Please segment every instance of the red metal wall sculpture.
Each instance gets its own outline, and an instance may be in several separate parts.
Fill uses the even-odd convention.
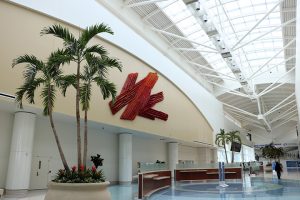
[[[126,120],[134,120],[137,115],[153,120],[156,118],[166,121],[168,118],[168,114],[154,109],[152,107],[159,102],[163,101],[164,97],[162,92],[151,95],[151,91],[158,79],[157,73],[149,73],[145,78],[140,81],[136,83],[137,78],[139,73],[132,73],[128,75],[128,76],[124,84],[120,94],[116,97],[115,102],[110,102],[109,104],[112,114],[115,114],[127,105],[127,106],[121,116],[121,119]]]

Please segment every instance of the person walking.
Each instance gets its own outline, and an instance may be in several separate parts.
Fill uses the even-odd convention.
[[[276,160],[275,166],[275,170],[277,174],[278,179],[281,179],[282,165],[277,161]]]

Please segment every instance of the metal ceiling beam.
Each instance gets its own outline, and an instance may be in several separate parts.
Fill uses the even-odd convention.
[[[296,113],[294,114],[289,117],[284,121],[274,126],[274,130],[275,129],[285,124],[298,115],[298,113]]]
[[[292,56],[275,65],[270,68],[269,69],[258,74],[251,78],[253,78],[253,79],[267,72],[270,72],[270,70],[279,66],[282,64],[283,64],[296,57],[295,55],[293,56]]]
[[[258,68],[258,70],[253,73],[248,79],[250,80],[260,71],[266,66],[275,58],[283,51],[289,46],[293,43],[295,42],[296,38],[295,38],[292,40],[287,44],[278,52],[273,56],[266,62]]]
[[[295,67],[293,67],[293,68],[289,70],[289,71],[284,74],[274,82],[270,85],[267,87],[257,95],[260,96],[261,96],[266,94],[279,87],[287,82],[288,81],[283,82],[280,84],[274,87],[273,86],[280,80],[295,69]]]
[[[204,53],[218,53],[220,52],[214,51],[207,51],[199,49],[191,48],[172,48],[176,50],[187,51],[197,52]]]
[[[246,78],[241,72],[240,67],[238,64],[236,56],[232,54],[232,53],[229,47],[226,43],[226,40],[223,40],[222,35],[216,27],[214,23],[206,23],[212,21],[213,21],[208,14],[204,1],[201,1],[201,12],[197,12],[197,4],[193,3],[194,4],[189,4],[187,5],[190,10],[198,21],[202,28],[210,39],[211,43],[212,42],[222,58],[235,76],[247,94],[252,95],[253,93],[252,88]],[[232,29],[235,34],[235,32],[234,28],[223,6],[221,6],[223,9],[224,13],[228,19]],[[248,60],[246,56],[245,55],[247,63],[248,61]],[[220,5],[222,5],[220,1],[220,0],[219,1]],[[185,1],[184,2],[187,4]]]
[[[178,21],[177,20],[175,24],[175,22],[165,27],[164,26],[162,30],[166,30],[172,27],[177,25],[179,23],[193,16],[191,15],[186,17],[185,17],[182,19]]]
[[[291,109],[293,110],[291,111],[287,113],[286,113],[280,117],[275,120],[272,120],[271,123],[273,123],[279,120],[284,118],[289,115],[290,115],[295,112],[297,112],[297,108],[293,108],[295,109]]]
[[[225,91],[224,89],[225,92],[235,95],[247,98],[251,98],[246,94],[242,93],[235,90],[230,89],[230,88],[225,87],[221,85],[211,81],[207,81],[207,82],[217,86],[221,88],[223,88],[227,90]]]
[[[291,101],[275,109],[275,110],[270,113],[270,114],[285,107],[288,105],[289,105],[295,102],[296,100],[295,99]]]
[[[189,63],[197,66],[204,69],[215,72],[215,73],[220,74],[229,78],[233,78],[234,80],[234,77],[232,77],[223,73],[218,72],[218,71],[213,69],[200,64],[190,61],[188,61]]]
[[[257,117],[261,122],[262,120],[262,122],[266,128],[267,131],[270,132],[271,132],[271,127],[269,123],[263,114],[263,110],[264,110],[262,106],[262,101],[261,97],[257,95],[257,104],[259,113]],[[257,91],[257,88],[256,89]]]
[[[244,35],[240,40],[239,39],[237,43],[233,45],[232,49],[233,49],[239,44],[254,30],[263,20],[269,16],[269,14],[273,12],[284,0],[280,0],[279,2],[274,5],[276,6],[273,6],[259,21]]]
[[[140,2],[133,3],[129,3],[128,1],[127,5],[125,1],[125,6],[127,7],[131,7],[129,8],[134,7],[141,6],[155,3],[165,1],[169,1],[167,0],[149,0]]]
[[[223,76],[221,76],[210,74],[203,73],[198,71],[198,73],[204,76],[212,77],[216,78],[225,79],[232,81],[238,81],[236,79]]]
[[[233,109],[225,108],[227,109],[231,112],[233,112],[233,115],[239,116],[241,119],[253,122],[254,123],[256,123],[260,125],[260,121],[259,121],[256,119],[252,119],[246,116],[236,113],[237,111]]]
[[[245,114],[250,116],[258,118],[256,117],[258,116],[254,114],[249,112],[236,107],[223,102],[222,101],[223,105],[224,105],[231,108],[236,109],[234,110],[241,112],[239,113]]]
[[[160,8],[156,10],[153,11],[147,15],[143,18],[141,19],[144,21],[146,21],[153,16],[159,13],[160,12],[162,12],[162,9],[166,8],[171,5],[177,2],[177,0],[174,1],[166,6],[162,8]]]
[[[294,101],[296,100],[294,100],[292,101],[283,105],[282,104],[284,103],[289,99],[295,95],[295,92],[293,93],[284,99],[268,111],[265,113],[264,112],[264,116],[266,116],[283,107],[289,104]]]
[[[167,35],[173,37],[183,40],[196,44],[203,47],[207,48],[211,50],[216,51],[216,49],[202,44],[193,40],[191,40],[182,36],[175,34],[165,31],[155,28],[151,27],[148,27],[154,31]]]
[[[247,42],[233,49],[233,51],[235,51],[255,41],[273,32],[278,29],[286,26],[291,23],[296,21],[296,18],[294,18],[286,22],[281,25],[276,27],[265,33]]]
[[[286,116],[284,115],[292,110],[296,110],[295,109],[297,110],[297,105],[295,105],[291,107],[290,108],[279,115],[278,115],[269,122],[272,123],[282,118],[282,116]]]

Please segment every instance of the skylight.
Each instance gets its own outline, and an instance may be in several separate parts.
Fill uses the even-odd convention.
[[[190,11],[182,0],[172,1],[173,2],[165,1],[157,3],[157,4],[162,10],[172,21],[180,30],[184,35],[187,38],[198,43],[205,45],[211,48],[211,49],[195,44],[192,45],[196,48],[200,50],[199,52],[215,70],[219,71],[219,72],[233,76],[230,69],[226,65],[225,61],[222,58],[219,53],[213,53],[214,46],[207,35],[201,27],[197,19]]]
[[[238,40],[248,33],[251,28],[254,27],[257,22],[264,17],[267,12],[277,4],[280,0],[208,0],[206,2],[206,6],[210,15],[214,18],[215,24],[224,34],[230,47],[234,46]],[[280,6],[277,6],[272,13],[269,14],[241,43],[237,45],[237,47],[241,46],[251,41],[252,42],[235,51],[234,54],[239,57],[241,69],[246,76],[249,77],[269,60],[283,48],[282,28],[279,28],[263,37],[255,39],[268,32],[272,29],[281,26],[280,10]],[[282,51],[261,71],[263,71],[283,61],[284,57],[284,52]],[[283,63],[277,67],[277,72],[286,72],[285,67]]]
[[[215,26],[222,35],[228,47],[231,48],[235,47],[237,49],[232,52],[237,60],[244,75],[248,78],[252,76],[262,66],[266,66],[260,71],[265,71],[277,65],[275,69],[279,72],[285,72],[285,69],[283,45],[280,10],[280,6],[278,6],[249,34],[249,30],[261,19],[265,16],[267,12],[277,4],[280,0],[201,0],[200,5],[202,4],[208,15],[212,20]],[[161,9],[181,31],[188,39],[197,42],[213,49],[215,46],[202,28],[198,18],[190,11],[182,0],[176,0],[172,1],[164,1],[156,3]],[[213,68],[219,72],[233,77],[231,70],[219,53],[208,52],[212,50],[199,45],[193,44],[196,49],[199,49],[201,54]],[[246,34],[248,35],[239,45],[234,45]],[[273,60],[269,61],[276,53],[277,55]],[[271,32],[270,30],[278,28]],[[263,37],[259,37],[265,34],[267,34]]]

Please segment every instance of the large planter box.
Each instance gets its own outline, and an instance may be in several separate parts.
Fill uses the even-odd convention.
[[[106,182],[100,183],[60,183],[50,182],[48,185],[48,190],[45,197],[45,200],[99,200],[111,200],[111,196],[109,191],[107,187],[111,184],[107,181]]]

